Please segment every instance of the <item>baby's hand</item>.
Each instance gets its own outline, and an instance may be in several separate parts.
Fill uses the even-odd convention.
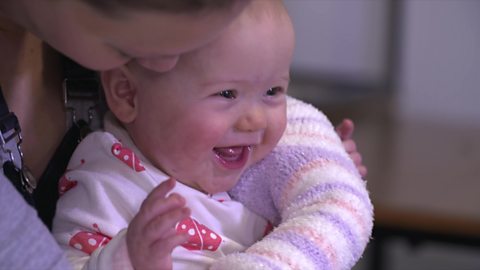
[[[171,254],[173,249],[188,240],[188,235],[177,235],[175,229],[177,223],[190,215],[190,210],[185,207],[185,199],[180,195],[173,193],[168,196],[165,195],[175,186],[175,180],[170,179],[161,184],[153,190],[143,202],[138,213],[133,219],[129,225],[126,238],[129,256],[134,269],[172,269],[172,261]]]

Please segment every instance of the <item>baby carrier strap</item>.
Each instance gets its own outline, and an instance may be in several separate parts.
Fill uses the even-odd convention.
[[[39,216],[48,228],[51,229],[52,223],[56,208],[56,203],[59,197],[58,186],[59,180],[65,172],[70,158],[80,141],[90,133],[93,125],[91,121],[98,120],[95,127],[99,127],[101,122],[98,116],[95,120],[95,115],[100,115],[97,107],[101,103],[100,86],[96,73],[81,66],[64,56],[63,61],[63,79],[64,103],[67,115],[67,125],[69,128],[55,152],[46,169],[40,178],[39,184],[34,193],[34,197],[35,203]]]

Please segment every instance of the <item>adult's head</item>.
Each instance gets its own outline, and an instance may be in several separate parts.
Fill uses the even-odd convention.
[[[5,17],[25,28],[53,47],[79,63],[91,69],[104,70],[120,66],[132,59],[136,59],[143,66],[159,71],[164,71],[173,67],[181,54],[202,46],[219,35],[224,28],[235,18],[250,1],[246,0],[89,0],[1,0],[0,5],[0,15]]]
[[[235,185],[244,170],[270,153],[282,135],[286,125],[286,93],[289,81],[289,70],[293,52],[294,38],[290,20],[280,0],[259,0],[253,2],[230,26],[221,36],[202,48],[182,55],[174,69],[164,73],[155,73],[145,69],[135,63],[129,63],[127,67],[101,72],[108,104],[111,110],[124,125],[137,146],[154,165],[183,183],[210,194],[229,190]]]

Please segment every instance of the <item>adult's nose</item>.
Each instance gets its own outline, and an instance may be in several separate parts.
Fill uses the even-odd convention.
[[[136,62],[145,68],[157,72],[165,72],[170,70],[174,68],[178,61],[179,57],[178,55],[174,55],[172,56],[161,56],[150,58],[138,58],[134,60],[138,61]]]

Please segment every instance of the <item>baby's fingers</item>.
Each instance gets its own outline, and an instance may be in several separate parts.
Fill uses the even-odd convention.
[[[343,146],[348,154],[351,154],[357,152],[357,147],[355,141],[348,139],[349,140],[345,140],[342,142]]]
[[[184,208],[179,208],[165,213],[154,218],[146,225],[144,233],[147,238],[150,239],[161,240],[170,237],[176,233],[172,233],[172,229],[174,229],[176,224],[182,220],[190,216],[190,209],[183,207]]]
[[[154,189],[147,197],[142,204],[140,208],[138,216],[145,222],[148,222],[155,217],[163,214],[167,212],[172,210],[177,209],[184,207],[186,203],[185,199],[181,196],[175,193],[173,193],[167,196],[165,195],[173,188],[175,184],[175,180],[171,179],[165,182],[164,182]]]
[[[354,131],[354,125],[353,121],[347,118],[348,119],[343,119],[343,120],[335,129],[335,130],[343,142],[344,141],[350,139],[351,139]]]
[[[190,236],[187,234],[176,234],[173,230],[173,233],[168,237],[158,241],[154,242],[151,246],[152,253],[157,255],[160,256],[166,256],[170,254],[173,250],[176,247],[184,243],[188,240]]]

